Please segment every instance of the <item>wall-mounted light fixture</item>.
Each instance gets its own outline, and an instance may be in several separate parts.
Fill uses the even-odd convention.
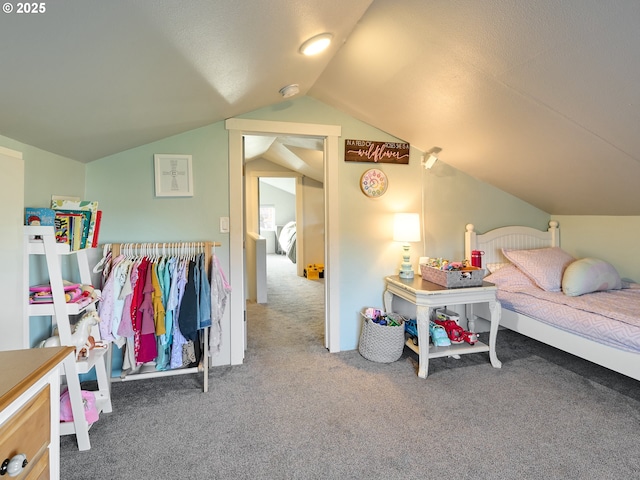
[[[438,160],[437,154],[441,152],[442,148],[438,147],[434,147],[427,151],[423,157],[422,165],[427,169],[431,169]]]
[[[299,50],[301,54],[308,56],[315,55],[325,50],[330,44],[333,37],[332,33],[322,33],[311,38],[305,41],[301,46]]]
[[[394,241],[403,242],[403,260],[399,274],[400,278],[407,279],[414,278],[414,272],[410,263],[409,242],[419,242],[421,238],[420,233],[420,215],[417,213],[396,213],[394,219]]]

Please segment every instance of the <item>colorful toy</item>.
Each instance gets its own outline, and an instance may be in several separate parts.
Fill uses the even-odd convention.
[[[450,346],[451,342],[444,327],[435,323],[432,320],[429,325],[429,330],[432,342],[436,346]]]
[[[412,341],[414,345],[418,345],[418,338],[417,323],[416,319],[406,319],[405,322],[405,331],[407,335]]]
[[[100,320],[99,316],[95,310],[90,310],[85,313],[76,324],[71,337],[72,346],[74,346],[76,350],[76,355],[78,359],[82,354],[87,352],[96,346],[95,341],[90,335],[91,327],[97,325]],[[38,347],[44,348],[45,347],[60,346],[61,344],[59,336],[55,335],[41,342]]]
[[[461,327],[453,320],[445,320],[435,319],[434,322],[445,330],[449,340],[454,344],[460,344],[466,342],[472,345],[478,341],[477,334],[472,332],[466,331]]]

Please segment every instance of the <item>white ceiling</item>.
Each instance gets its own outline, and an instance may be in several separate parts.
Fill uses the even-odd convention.
[[[427,151],[434,145],[443,147],[440,160],[553,214],[640,215],[640,28],[640,2],[633,0],[358,0],[244,0],[138,1],[58,0],[46,3],[45,14],[0,14],[0,134],[63,156],[87,162],[155,140],[284,101],[277,91],[287,84],[298,83],[302,92]],[[328,52],[309,59],[297,51],[303,40],[325,31],[334,33],[334,41]],[[270,142],[270,148],[296,154],[304,147]]]

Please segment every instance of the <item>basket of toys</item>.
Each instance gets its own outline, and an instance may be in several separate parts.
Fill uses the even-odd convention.
[[[471,266],[467,261],[459,262],[453,262],[440,258],[430,258],[426,263],[420,263],[421,276],[424,280],[449,288],[462,288],[467,287],[482,286],[485,271],[479,267]]]
[[[404,317],[394,313],[385,313],[379,309],[373,308],[366,308],[361,314],[363,321],[362,329],[359,344],[359,352],[365,358],[372,361],[382,363],[390,363],[398,360],[402,354],[405,342],[405,336]]]

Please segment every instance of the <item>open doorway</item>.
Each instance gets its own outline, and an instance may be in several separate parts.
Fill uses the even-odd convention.
[[[225,125],[229,133],[229,160],[230,216],[232,220],[230,227],[230,282],[233,288],[229,302],[230,320],[231,364],[242,364],[246,344],[246,338],[244,284],[245,280],[244,263],[245,214],[244,209],[245,192],[244,178],[244,138],[249,135],[293,135],[313,137],[323,140],[325,186],[324,190],[325,216],[324,248],[325,252],[325,317],[324,340],[325,346],[331,352],[340,352],[340,342],[339,277],[338,250],[339,224],[338,193],[339,181],[337,167],[339,150],[338,143],[342,128],[338,126],[330,125],[278,122],[234,118],[226,120]]]
[[[246,135],[244,139],[245,204],[246,243],[245,270],[247,277],[247,300],[265,304],[269,303],[266,285],[267,279],[277,283],[281,278],[269,274],[269,264],[276,262],[280,265],[279,274],[291,271],[300,277],[306,276],[308,268],[311,264],[314,271],[309,276],[314,277],[317,269],[321,270],[324,278],[325,248],[324,160],[324,140],[315,137]],[[297,291],[290,291],[294,297]],[[284,257],[288,264],[281,262]]]
[[[259,234],[266,239],[266,255],[282,255],[294,265],[297,260],[297,249],[296,189],[296,179],[292,177],[260,177],[258,182],[259,194],[259,215],[260,219]]]

